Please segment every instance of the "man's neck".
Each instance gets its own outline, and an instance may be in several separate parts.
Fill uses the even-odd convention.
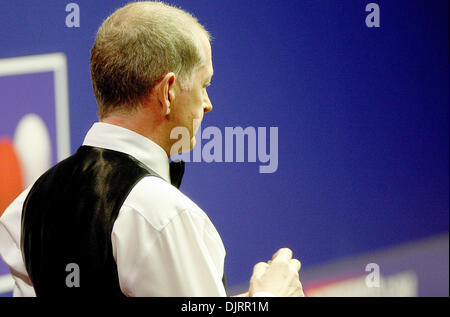
[[[163,136],[159,129],[155,127],[155,125],[139,118],[139,114],[129,114],[115,113],[111,114],[105,118],[100,119],[100,122],[102,122],[122,127],[132,131],[141,135],[149,139],[160,146],[166,153],[169,158],[170,156],[170,145],[167,144],[167,137]]]

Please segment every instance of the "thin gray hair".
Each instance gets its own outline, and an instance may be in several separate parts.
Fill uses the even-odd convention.
[[[191,88],[191,78],[195,70],[203,64],[205,59],[200,48],[199,34],[203,34],[210,40],[210,35],[194,16],[180,9],[161,2],[147,1],[130,3],[123,7],[118,9],[105,20],[98,30],[94,44],[91,51],[90,61],[91,77],[94,94],[97,101],[99,118],[103,118],[115,111],[131,111],[140,105],[143,98],[151,91],[155,84],[169,72],[174,72],[182,88],[187,90]]]

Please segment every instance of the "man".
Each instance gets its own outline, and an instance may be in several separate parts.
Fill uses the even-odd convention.
[[[100,27],[91,54],[91,76],[100,122],[94,124],[87,134],[82,145],[75,154],[51,168],[13,202],[0,219],[0,254],[11,270],[15,283],[14,296],[226,296],[224,273],[225,250],[219,235],[205,213],[178,189],[180,180],[169,166],[169,157],[183,149],[191,150],[195,144],[195,134],[204,115],[213,109],[206,90],[213,74],[209,34],[193,16],[179,9],[158,2],[141,2],[129,4],[113,13]],[[292,257],[290,249],[281,249],[274,256],[271,264],[261,263],[255,265],[248,292],[241,296],[302,296],[303,292],[298,276],[300,262]],[[187,131],[188,137],[180,149],[175,148],[174,131]],[[183,173],[184,165],[178,165],[178,175]]]

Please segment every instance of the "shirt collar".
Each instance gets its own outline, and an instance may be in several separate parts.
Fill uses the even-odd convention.
[[[170,183],[169,162],[167,154],[159,145],[147,138],[133,131],[119,126],[101,122],[95,122],[87,134],[82,145],[98,147],[125,153],[132,156],[143,163],[163,178]]]

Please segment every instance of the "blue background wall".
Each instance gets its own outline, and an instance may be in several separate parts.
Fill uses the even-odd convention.
[[[381,11],[381,28],[367,28],[365,7],[370,1],[321,1],[179,0],[170,2],[192,12],[213,35],[213,58],[215,74],[209,93],[215,109],[205,117],[202,127],[217,126],[224,132],[224,127],[279,127],[279,169],[274,174],[258,174],[259,163],[189,163],[181,188],[207,212],[220,233],[227,249],[226,269],[229,285],[247,282],[255,262],[268,259],[278,247],[289,246],[306,268],[327,261],[448,231],[449,224],[449,80],[448,1],[377,1]],[[96,106],[90,84],[89,53],[97,29],[104,18],[126,2],[122,1],[74,1],[80,6],[81,24],[79,28],[67,28],[65,7],[70,1],[0,0],[0,58],[57,52],[66,53],[68,60],[71,142],[73,152],[81,144],[85,133],[96,120]]]

